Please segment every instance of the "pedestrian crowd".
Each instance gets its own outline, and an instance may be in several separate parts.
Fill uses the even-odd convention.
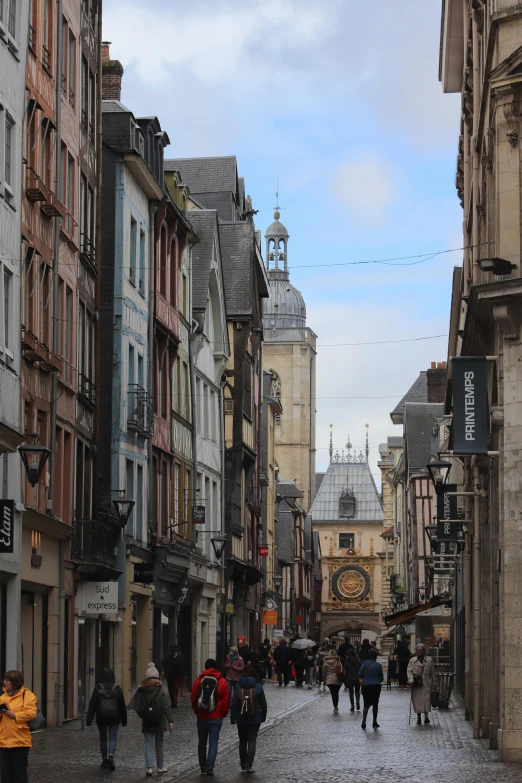
[[[191,705],[196,717],[198,740],[198,760],[202,776],[213,776],[223,720],[230,714],[231,723],[237,726],[240,770],[253,774],[258,732],[267,715],[267,702],[263,686],[264,679],[277,681],[279,687],[287,687],[292,680],[297,688],[317,686],[321,692],[330,692],[334,714],[339,714],[339,695],[343,686],[349,694],[351,712],[360,711],[362,694],[363,704],[361,728],[365,731],[368,714],[372,709],[372,727],[378,729],[379,702],[384,675],[376,643],[365,639],[358,647],[346,640],[338,648],[327,638],[320,646],[311,640],[296,637],[288,642],[283,638],[271,641],[266,638],[257,650],[252,650],[242,635],[235,646],[230,646],[222,668],[211,657],[191,687]],[[164,758],[164,736],[173,730],[173,710],[177,708],[184,674],[183,654],[173,645],[158,669],[152,661],[127,705],[112,669],[102,669],[99,682],[92,692],[86,717],[88,727],[95,721],[98,729],[102,769],[114,771],[119,727],[127,725],[127,710],[134,710],[141,720],[147,777],[153,776],[155,755],[157,775],[168,773]],[[28,756],[32,744],[31,731],[41,727],[45,722],[33,693],[25,687],[22,672],[12,670],[5,673],[0,701],[0,783],[28,783]],[[435,684],[434,664],[421,643],[411,655],[408,638],[404,635],[395,650],[398,667],[399,688],[411,688],[411,708],[417,716],[417,724],[428,724]]]

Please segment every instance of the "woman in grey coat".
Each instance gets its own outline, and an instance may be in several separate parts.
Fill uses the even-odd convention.
[[[435,681],[434,667],[432,658],[426,655],[426,651],[423,643],[416,646],[416,655],[409,661],[407,672],[408,682],[411,687],[411,700],[414,710],[417,714],[417,724],[421,725],[421,716],[423,712],[425,716],[424,723],[429,725],[430,721],[428,716],[431,709],[431,694]]]

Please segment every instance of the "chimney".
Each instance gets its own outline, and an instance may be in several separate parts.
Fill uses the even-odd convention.
[[[121,100],[121,88],[122,78],[124,71],[123,67],[120,61],[110,59],[110,42],[106,41],[102,43],[102,100]]]
[[[428,403],[444,403],[445,399],[447,370],[446,367],[446,362],[431,362],[431,368],[427,370]]]

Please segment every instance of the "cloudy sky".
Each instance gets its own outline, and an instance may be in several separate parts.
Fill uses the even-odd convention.
[[[308,309],[308,324],[318,335],[317,469],[326,468],[329,424],[333,422],[335,446],[343,447],[349,434],[357,450],[364,445],[365,423],[370,424],[372,470],[377,471],[378,444],[401,432],[390,421],[389,412],[422,370],[446,358],[447,338],[366,346],[338,345],[447,334],[451,270],[462,258],[458,250],[412,264],[434,253],[461,247],[461,215],[454,188],[459,109],[459,96],[443,95],[438,80],[440,2],[372,0],[371,4],[348,0],[248,0],[192,0],[188,3],[177,0],[104,0],[104,38],[112,42],[111,57],[121,59],[125,69],[122,101],[137,115],[156,115],[172,141],[166,154],[173,157],[235,154],[258,213],[255,225],[264,232],[272,218],[278,176],[282,220],[290,232],[289,255],[292,282],[304,293]],[[352,262],[404,258],[402,266]]]

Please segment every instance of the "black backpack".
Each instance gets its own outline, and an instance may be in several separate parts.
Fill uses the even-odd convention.
[[[97,718],[101,721],[107,721],[107,722],[119,720],[118,691],[118,687],[114,685],[105,686],[99,683],[98,688],[97,713]]]
[[[198,688],[196,702],[199,709],[211,713],[215,711],[216,705],[217,679],[210,675],[206,675],[202,678]]]
[[[259,711],[259,705],[255,689],[246,689],[240,688],[239,701],[240,708],[239,713],[243,716],[252,716]]]
[[[136,706],[136,711],[139,716],[147,728],[152,728],[157,727],[161,723],[164,713],[163,708],[159,700],[162,690],[159,685],[156,691],[152,696],[145,695],[144,693],[139,694],[138,702]]]

